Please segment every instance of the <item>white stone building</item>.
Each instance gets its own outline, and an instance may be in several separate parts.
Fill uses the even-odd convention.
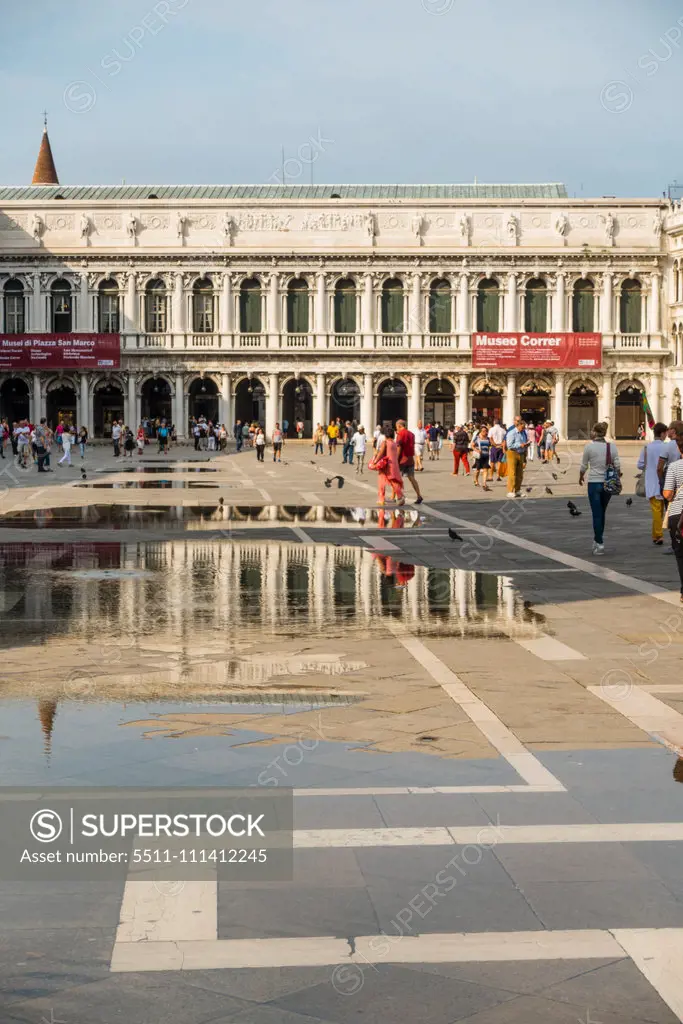
[[[615,436],[632,437],[640,421],[643,391],[657,419],[679,418],[683,385],[683,209],[662,199],[569,199],[562,185],[336,186],[39,186],[0,187],[0,334],[51,332],[121,333],[121,368],[110,372],[12,372],[0,376],[0,412],[10,418],[69,415],[101,437],[115,415],[136,426],[143,414],[170,416],[183,434],[191,415],[203,412],[231,427],[235,419],[261,419],[269,430],[276,421],[305,419],[307,431],[337,415],[359,418],[369,429],[378,421],[406,414],[413,427],[420,417],[460,423],[476,415],[553,417],[563,436],[580,436],[597,417],[609,420]],[[472,369],[472,333],[476,331],[601,332],[604,368],[598,372],[534,370],[505,373]]]

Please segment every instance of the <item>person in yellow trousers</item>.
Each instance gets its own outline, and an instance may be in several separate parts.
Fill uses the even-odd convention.
[[[514,425],[507,430],[504,441],[504,445],[507,461],[508,498],[518,498],[522,496],[522,483],[527,451],[530,443],[528,434],[521,416],[515,416]]]
[[[660,422],[655,424],[653,428],[654,440],[643,447],[636,466],[644,473],[644,491],[651,507],[652,519],[652,541],[657,546],[663,545],[663,523],[666,507],[661,488],[669,464],[679,458],[678,446],[667,439],[668,431],[666,424]]]

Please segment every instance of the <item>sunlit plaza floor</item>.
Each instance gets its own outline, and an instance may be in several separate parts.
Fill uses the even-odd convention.
[[[314,458],[310,444],[287,443],[282,464],[256,462],[255,452],[195,453],[189,446],[123,461],[102,445],[47,476],[0,463],[0,645],[0,785],[7,787],[172,787],[294,790],[293,876],[285,881],[228,882],[215,878],[160,890],[143,881],[0,882],[0,1021],[15,1022],[214,1024],[470,1022],[474,1024],[668,1022],[683,1019],[683,765],[683,690],[681,652],[683,618],[674,557],[651,543],[649,506],[632,494],[637,446],[623,445],[627,491],[609,506],[605,558],[592,557],[589,507],[577,481],[581,445],[563,446],[559,466],[529,465],[521,500],[507,500],[505,482],[484,493],[467,477],[453,478],[448,451],[417,476],[425,502],[378,508],[375,475],[342,465],[341,454]],[[570,498],[583,515],[569,516]]]

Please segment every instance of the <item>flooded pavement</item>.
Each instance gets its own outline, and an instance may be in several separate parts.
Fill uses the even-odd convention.
[[[132,463],[124,467],[116,467],[111,469],[105,468],[99,468],[94,471],[100,474],[135,473],[143,473],[154,474],[159,473],[179,475],[194,473],[217,473],[219,468],[204,466],[197,466],[175,463],[169,463],[154,465],[141,465],[138,463]]]
[[[173,479],[148,480],[113,482],[81,483],[74,485],[79,488],[110,489],[116,490],[121,489],[217,489],[221,488],[228,489],[236,488],[236,484],[216,484],[209,481],[193,481]]]

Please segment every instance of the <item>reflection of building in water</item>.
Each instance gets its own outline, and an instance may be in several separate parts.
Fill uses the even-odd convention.
[[[0,587],[24,593],[4,622],[6,645],[20,643],[27,634],[32,639],[57,632],[75,633],[98,641],[111,634],[129,646],[138,635],[165,635],[175,647],[207,630],[236,635],[242,631],[326,636],[345,627],[376,629],[380,617],[390,615],[418,633],[471,636],[530,633],[530,620],[510,580],[463,570],[409,566],[358,548],[318,545],[307,547],[298,543],[208,540],[174,540],[144,543],[8,546],[0,550]],[[102,569],[119,570],[104,578]]]
[[[39,718],[44,736],[44,751],[47,759],[49,760],[52,744],[52,735],[54,727],[54,722],[57,714],[58,702],[55,700],[39,700],[37,705]]]

